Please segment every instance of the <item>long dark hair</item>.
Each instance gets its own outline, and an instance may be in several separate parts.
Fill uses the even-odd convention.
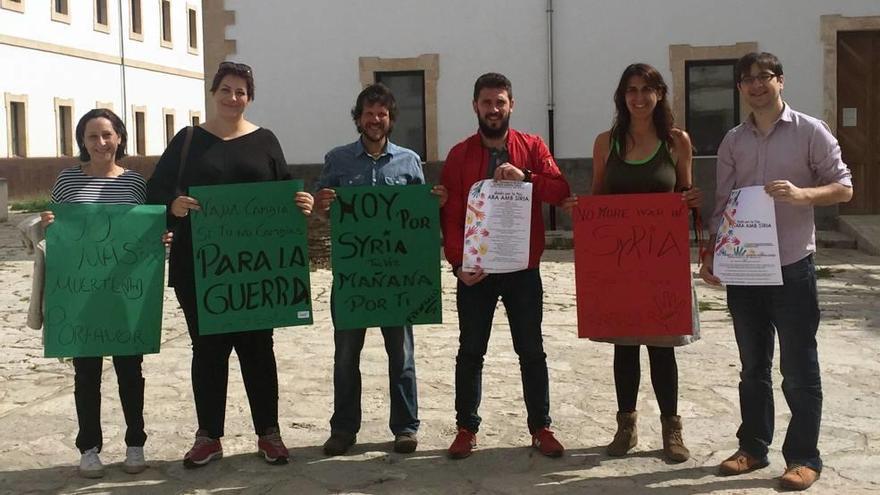
[[[627,145],[627,136],[629,132],[631,121],[631,116],[626,104],[626,91],[631,77],[638,76],[644,80],[647,86],[652,87],[657,93],[659,100],[653,112],[652,119],[658,138],[662,141],[672,145],[671,131],[674,125],[674,118],[668,100],[668,88],[661,74],[653,66],[643,63],[630,64],[624,71],[614,95],[616,110],[615,119],[610,133],[612,140],[616,140],[620,147],[619,153],[621,157],[625,156]]]

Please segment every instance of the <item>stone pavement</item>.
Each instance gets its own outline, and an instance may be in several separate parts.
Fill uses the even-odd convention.
[[[316,323],[312,327],[284,328],[274,333],[280,383],[281,432],[294,460],[287,466],[270,466],[254,455],[255,440],[236,358],[232,358],[224,444],[225,458],[197,471],[183,470],[180,457],[190,447],[196,423],[189,379],[190,341],[170,290],[166,292],[162,353],[145,357],[148,471],[128,476],[118,467],[124,455],[124,427],[112,366],[105,366],[103,411],[105,479],[87,480],[77,477],[76,423],[71,365],[42,357],[40,333],[24,327],[32,263],[18,244],[14,225],[22,216],[14,214],[0,229],[0,493],[163,493],[507,493],[548,494],[602,492],[606,494],[661,493],[775,493],[784,464],[779,451],[789,416],[775,372],[777,428],[770,467],[738,478],[716,477],[716,465],[736,449],[738,356],[722,292],[697,282],[704,339],[677,351],[680,377],[680,409],[693,459],[677,466],[662,461],[659,419],[643,351],[640,401],[639,444],[631,455],[614,460],[605,455],[603,447],[613,435],[616,408],[612,374],[612,346],[577,339],[571,251],[547,252],[542,268],[545,290],[545,341],[550,369],[553,427],[568,450],[562,459],[546,459],[530,448],[517,365],[502,307],[496,314],[496,328],[485,363],[480,447],[469,460],[451,461],[444,454],[454,434],[453,375],[457,336],[453,278],[444,271],[444,324],[416,327],[416,354],[422,423],[419,450],[413,455],[392,454],[388,427],[386,360],[379,332],[370,331],[363,355],[363,426],[351,455],[326,459],[319,449],[329,432],[333,344],[328,307],[331,274],[323,269],[312,274]],[[818,255],[823,322],[819,337],[826,407],[820,445],[826,467],[812,493],[860,494],[880,492],[880,287],[880,259],[854,250],[826,249]]]

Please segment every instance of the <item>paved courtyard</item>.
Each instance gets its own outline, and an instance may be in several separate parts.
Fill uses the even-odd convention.
[[[315,325],[276,330],[275,345],[279,371],[281,431],[293,458],[289,466],[269,466],[255,455],[255,440],[236,358],[232,358],[224,444],[225,458],[196,471],[184,470],[181,461],[196,429],[189,374],[191,352],[184,322],[171,291],[166,290],[161,354],[145,356],[147,457],[150,468],[137,476],[123,473],[119,465],[124,455],[124,425],[111,365],[105,366],[103,411],[105,479],[88,480],[78,477],[72,365],[42,356],[40,332],[25,327],[32,261],[21,247],[14,225],[23,216],[14,213],[0,228],[0,493],[136,493],[299,493],[483,493],[494,494],[775,493],[784,465],[780,450],[789,414],[780,390],[781,377],[775,372],[777,429],[769,467],[738,478],[716,477],[715,466],[736,449],[738,357],[723,292],[698,282],[703,340],[677,350],[680,376],[680,413],[692,459],[682,464],[667,464],[661,456],[659,411],[651,388],[645,351],[639,405],[639,444],[629,457],[611,459],[603,452],[615,429],[616,406],[612,374],[612,346],[576,338],[574,275],[571,251],[547,252],[541,269],[545,288],[545,344],[551,376],[551,412],[558,437],[568,449],[561,459],[547,459],[530,449],[516,355],[513,351],[503,309],[499,307],[485,367],[479,448],[470,459],[451,461],[444,454],[455,433],[453,373],[458,334],[452,275],[443,271],[443,324],[416,327],[416,355],[422,425],[418,452],[410,455],[392,454],[388,428],[387,363],[380,333],[370,331],[363,355],[363,427],[349,456],[325,458],[321,451],[332,407],[332,331],[329,314],[330,271],[312,272]],[[817,255],[823,321],[819,336],[825,403],[820,447],[826,467],[811,493],[857,494],[880,493],[880,259],[853,250],[827,249]]]

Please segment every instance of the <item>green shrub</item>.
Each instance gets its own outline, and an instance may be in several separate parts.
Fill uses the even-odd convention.
[[[11,202],[11,209],[17,211],[28,213],[32,213],[44,211],[49,209],[50,197],[48,196],[34,196],[36,197],[27,198]]]

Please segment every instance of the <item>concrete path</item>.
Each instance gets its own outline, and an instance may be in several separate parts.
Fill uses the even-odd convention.
[[[289,466],[269,466],[255,455],[255,440],[236,358],[232,358],[223,459],[197,471],[184,470],[180,458],[191,445],[195,424],[189,374],[191,352],[183,320],[170,291],[166,292],[162,353],[145,357],[148,471],[128,476],[118,467],[124,455],[124,425],[111,365],[105,368],[103,413],[106,477],[98,481],[78,478],[72,367],[42,356],[40,333],[24,327],[32,263],[18,244],[14,225],[22,216],[14,215],[0,228],[0,493],[138,494],[157,493],[317,493],[503,493],[548,494],[577,493],[630,494],[726,493],[775,494],[784,465],[780,449],[789,415],[775,371],[777,428],[770,467],[741,477],[716,477],[716,465],[736,449],[738,357],[723,292],[698,283],[703,340],[677,350],[680,379],[680,410],[685,426],[684,437],[694,457],[681,465],[667,464],[661,457],[659,413],[649,381],[646,352],[642,355],[639,443],[632,455],[614,460],[605,455],[603,446],[613,437],[616,405],[612,374],[612,346],[577,339],[571,251],[547,252],[542,269],[545,291],[545,343],[550,368],[553,427],[568,450],[562,459],[546,459],[530,448],[517,363],[502,306],[496,314],[496,326],[485,364],[480,447],[469,460],[451,461],[444,454],[455,432],[453,370],[458,336],[452,276],[444,272],[444,325],[417,327],[416,350],[422,424],[419,450],[410,456],[391,453],[388,413],[386,360],[379,332],[370,332],[362,357],[363,387],[363,426],[351,455],[326,459],[319,448],[329,433],[333,344],[328,308],[330,272],[314,272],[315,325],[277,330],[274,337],[279,370],[281,430],[293,458]],[[811,493],[852,495],[880,491],[880,259],[854,250],[824,250],[818,256],[823,323],[818,336],[826,401],[820,447],[827,467]]]

